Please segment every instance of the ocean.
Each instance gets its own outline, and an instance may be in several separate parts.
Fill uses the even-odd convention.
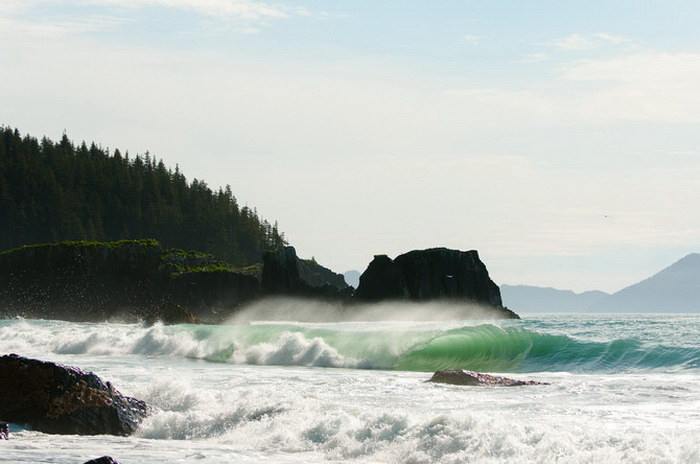
[[[201,463],[317,463],[346,462],[379,463],[700,463],[700,315],[598,314],[523,314],[521,320],[454,320],[431,322],[242,322],[231,325],[179,325],[171,326],[110,323],[95,324],[37,320],[0,320],[0,354],[14,353],[88,369],[114,384],[122,393],[145,400],[156,409],[133,437],[48,435],[11,425],[11,440],[0,443],[0,463],[77,463],[108,454],[124,464]],[[426,383],[434,370],[462,368],[551,384],[514,387],[465,387]]]

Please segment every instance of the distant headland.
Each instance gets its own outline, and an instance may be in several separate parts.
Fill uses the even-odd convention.
[[[155,239],[106,242],[69,241],[25,246],[0,253],[0,311],[7,317],[17,316],[75,321],[136,320],[160,320],[167,323],[221,322],[231,317],[244,305],[268,297],[298,297],[337,302],[350,313],[356,304],[389,301],[421,302],[438,301],[476,305],[485,309],[486,318],[518,318],[516,314],[503,307],[498,287],[490,278],[476,251],[462,251],[439,248],[411,251],[392,260],[384,255],[376,256],[362,275],[357,291],[345,283],[343,277],[315,262],[298,258],[292,246],[263,252],[260,264],[239,268],[202,252],[163,248]]]

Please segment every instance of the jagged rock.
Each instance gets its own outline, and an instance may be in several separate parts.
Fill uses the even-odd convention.
[[[107,456],[102,456],[104,457],[97,458],[86,462],[83,464],[119,464],[116,460],[111,457]]]
[[[8,440],[9,438],[9,427],[7,423],[2,422],[1,424],[0,422],[0,440]]]
[[[475,250],[467,251],[452,250],[445,248],[434,248],[425,250],[416,250],[398,256],[395,260],[395,264],[400,268],[411,298],[420,301],[440,299],[465,299],[498,307],[502,306],[499,288],[490,278],[486,268]]]
[[[25,424],[36,430],[46,433],[91,435],[106,434],[125,436],[133,433],[148,412],[148,406],[142,401],[121,395],[109,382],[104,382],[96,374],[84,372],[78,368],[27,358],[14,354],[0,356],[0,410],[0,419],[12,423]]]
[[[261,286],[263,293],[272,295],[279,294],[292,294],[299,293],[304,285],[299,275],[296,252],[294,247],[288,246],[276,251],[266,251],[263,255],[263,267],[261,281]]]
[[[533,385],[548,385],[548,383],[533,381],[523,381],[465,370],[444,370],[435,372],[432,377],[427,381],[432,382],[456,385],[473,386],[510,386]]]
[[[327,285],[338,290],[343,290],[349,287],[343,275],[334,272],[318,263],[313,259],[298,259],[297,262],[299,273],[299,277],[307,284],[313,287],[322,287]]]
[[[393,300],[401,300],[411,298],[406,284],[405,279],[399,266],[386,255],[375,255],[367,269],[360,277],[360,282],[355,294],[355,298],[360,301],[373,302],[390,299]]]
[[[390,300],[434,301],[438,300],[465,301],[497,309],[499,316],[507,318],[519,318],[516,314],[503,307],[498,286],[490,279],[488,271],[475,250],[467,251],[452,250],[445,248],[434,248],[423,250],[416,250],[403,254],[392,260],[385,255],[376,255],[360,278],[360,283],[355,294],[356,300],[371,302]]]
[[[311,260],[300,260],[297,256],[294,247],[288,246],[279,250],[273,251],[268,251],[263,254],[263,266],[261,278],[261,287],[263,295],[267,296],[274,295],[285,295],[302,296],[329,299],[347,299],[352,296],[352,289],[345,282],[342,275],[336,274]]]

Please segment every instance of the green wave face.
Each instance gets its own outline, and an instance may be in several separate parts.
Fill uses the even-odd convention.
[[[573,371],[600,371],[665,368],[687,368],[700,367],[700,349],[671,347],[661,345],[647,346],[636,340],[628,339],[619,339],[608,342],[583,341],[562,335],[549,335],[518,328],[501,328],[487,325],[450,331],[435,338],[425,345],[412,350],[398,359],[394,367],[403,370],[431,371],[441,369],[466,369],[502,372]]]
[[[257,324],[248,326],[224,327],[206,327],[182,326],[171,330],[194,330],[197,338],[219,348],[210,351],[205,359],[217,362],[227,362],[238,353],[263,347],[269,352],[309,349],[299,345],[299,340],[317,344],[312,349],[330,349],[346,360],[346,364],[328,364],[337,367],[388,369],[428,372],[443,369],[466,369],[490,372],[570,371],[574,372],[617,371],[640,369],[690,369],[700,367],[700,347],[677,347],[646,343],[633,339],[616,339],[608,341],[587,341],[564,335],[545,334],[519,327],[503,327],[487,324],[444,330],[378,330],[315,328],[294,324]],[[286,356],[272,357],[280,364],[295,364],[293,353]],[[296,344],[282,343],[291,333],[296,336]]]

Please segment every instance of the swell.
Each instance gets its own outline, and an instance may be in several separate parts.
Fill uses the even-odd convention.
[[[333,324],[312,326],[303,324],[258,324],[239,326],[195,326],[191,325],[142,327],[137,325],[97,324],[75,324],[46,321],[0,321],[0,352],[16,351],[25,354],[41,353],[111,355],[161,356],[201,359],[214,362],[259,365],[288,365],[422,371],[428,372],[443,369],[467,369],[491,372],[528,372],[551,371],[588,372],[664,369],[669,370],[700,368],[700,349],[696,346],[673,346],[631,338],[618,338],[602,341],[542,332],[518,326],[499,326],[487,324],[449,329],[390,327],[379,330],[371,329],[369,325],[337,326]]]
[[[638,340],[621,338],[608,341],[586,341],[563,335],[554,335],[513,327],[503,328],[490,325],[476,326],[448,331],[401,356],[394,367],[398,369],[424,371],[443,369],[465,368],[477,370],[504,372],[571,371],[615,371],[635,369],[681,368],[700,367],[700,349],[645,344]]]

